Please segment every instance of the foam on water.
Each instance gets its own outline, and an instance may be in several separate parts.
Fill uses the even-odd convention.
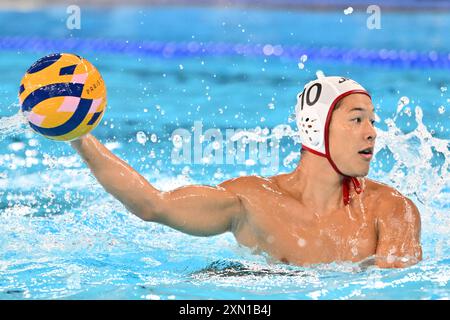
[[[130,298],[130,292],[136,292],[137,297],[187,297],[190,287],[185,283],[193,283],[199,290],[189,298],[203,298],[221,288],[219,297],[235,297],[258,298],[270,291],[273,298],[346,298],[375,297],[382,292],[388,297],[390,288],[398,286],[414,286],[419,282],[441,288],[446,286],[450,278],[450,268],[442,261],[448,258],[450,222],[448,210],[450,196],[448,167],[450,157],[448,140],[436,138],[424,124],[422,108],[415,106],[415,129],[405,134],[397,124],[398,113],[405,109],[401,106],[393,117],[385,120],[387,130],[378,129],[378,137],[370,177],[393,186],[419,204],[423,223],[424,262],[409,269],[389,273],[370,266],[370,260],[357,263],[334,263],[305,268],[276,264],[264,255],[255,255],[250,249],[238,246],[231,234],[208,238],[193,238],[166,227],[144,222],[132,215],[109,195],[105,197],[102,189],[76,155],[48,155],[39,145],[27,130],[23,116],[19,114],[0,119],[0,141],[25,133],[28,143],[13,141],[8,145],[7,152],[0,156],[0,167],[7,169],[0,173],[0,194],[4,205],[0,210],[0,270],[11,278],[1,286],[4,292],[23,298],[99,297],[103,294],[86,288],[127,283],[141,284],[143,289],[130,288],[124,295]],[[297,145],[299,141],[298,132],[288,124],[279,125],[271,131],[261,128],[240,132],[232,138],[258,142],[289,137]],[[157,177],[149,170],[142,173],[160,190],[171,190],[184,185],[199,183],[186,165],[177,177],[163,174]],[[294,167],[300,155],[298,151],[293,151],[283,159],[285,167]],[[45,279],[50,289],[41,289],[45,284],[33,284],[27,280],[30,276]],[[237,173],[220,172],[220,180],[231,178]],[[20,175],[20,169],[43,168]],[[381,165],[387,160],[391,160],[391,167]],[[12,176],[11,170],[18,170],[19,175]],[[137,139],[138,144],[143,145],[143,139]]]
[[[29,126],[28,127],[28,122],[26,118],[20,110],[18,113],[12,116],[8,117],[0,117],[0,141],[4,140],[5,138],[10,136],[19,135],[27,131],[31,130]]]

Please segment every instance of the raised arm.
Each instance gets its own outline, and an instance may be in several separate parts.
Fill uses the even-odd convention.
[[[378,228],[378,241],[376,255],[376,263],[379,267],[386,268],[402,268],[418,263],[422,258],[422,250],[420,242],[421,223],[419,211],[411,200],[398,193],[392,194],[394,201],[386,201],[386,206],[380,213],[377,224]]]
[[[185,186],[169,192],[162,192],[153,187],[150,183],[130,166],[111,152],[92,135],[90,134],[70,143],[77,151],[86,163],[95,177],[105,190],[121,202],[128,210],[142,219],[148,221],[158,222],[186,233],[199,236],[206,236],[218,234],[232,230],[237,220],[242,215],[243,207],[238,196],[222,187],[196,186]]]

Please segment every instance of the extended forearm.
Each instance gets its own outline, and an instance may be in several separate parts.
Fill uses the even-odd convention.
[[[88,166],[93,174],[106,191],[111,194],[126,206],[131,212],[144,219],[148,219],[148,215],[152,215],[152,211],[156,210],[160,192],[152,186],[138,173],[126,163],[111,152],[93,136],[89,134],[82,138],[71,142],[72,147],[74,147]]]
[[[240,199],[232,192],[228,191],[223,187],[195,186],[187,186],[166,192],[161,192],[152,186],[130,166],[113,154],[90,134],[81,139],[71,142],[72,146],[77,150],[101,185],[110,193],[127,207],[132,213],[145,220],[161,223],[189,234],[202,236],[219,234],[230,230],[235,217],[242,213],[242,205]]]

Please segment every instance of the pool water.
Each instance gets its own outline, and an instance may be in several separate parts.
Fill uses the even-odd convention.
[[[156,7],[82,8],[81,30],[66,29],[66,7],[52,7],[33,11],[0,11],[0,209],[0,299],[445,299],[449,299],[450,259],[449,113],[450,102],[448,70],[450,13],[383,13],[381,30],[369,30],[366,26],[367,13],[278,11],[201,8]],[[231,233],[205,238],[189,236],[163,226],[142,221],[128,212],[121,204],[103,190],[69,144],[47,140],[31,132],[20,116],[17,95],[20,79],[29,66],[42,55],[61,51],[78,53],[92,62],[101,72],[108,88],[108,110],[94,133],[112,151],[131,165],[159,189],[167,191],[186,184],[214,184],[242,175],[256,174],[265,176],[292,171],[299,161],[299,145],[293,116],[295,97],[305,83],[320,74],[349,76],[361,83],[371,92],[379,120],[377,149],[369,177],[394,186],[414,201],[421,211],[423,261],[411,268],[387,270],[350,263],[335,263],[306,268],[271,263],[264,255],[253,255],[249,249],[238,246]],[[181,128],[191,131],[199,121],[204,132],[217,127],[224,136],[227,129],[243,129],[254,142],[255,133],[264,142],[279,141],[279,149],[271,149],[279,160],[266,162],[247,153],[245,161],[230,163],[209,161],[174,163],[172,132]],[[204,151],[209,141],[203,141]],[[219,146],[216,151],[227,152]]]

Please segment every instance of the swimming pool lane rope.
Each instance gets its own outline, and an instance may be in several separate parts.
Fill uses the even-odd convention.
[[[299,60],[302,55],[306,55],[308,60],[337,61],[348,63],[357,63],[383,65],[394,67],[423,68],[450,68],[450,53],[431,51],[421,52],[413,50],[379,49],[349,49],[333,47],[315,47],[289,46],[266,44],[234,44],[218,42],[211,42],[205,43],[193,41],[189,42],[130,41],[126,40],[102,39],[51,39],[35,37],[7,37],[0,37],[0,50],[14,50],[26,52],[92,52],[135,55],[144,56],[154,56],[168,58],[177,57],[214,56],[243,56],[250,57],[267,56]]]

